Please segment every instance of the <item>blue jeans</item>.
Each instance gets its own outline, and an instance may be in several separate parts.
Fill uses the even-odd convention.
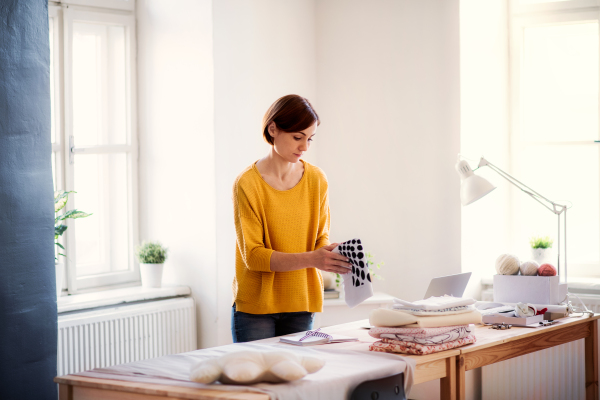
[[[300,332],[312,329],[314,313],[306,312],[275,313],[271,314],[252,314],[236,311],[235,303],[232,308],[231,321],[231,326],[233,341],[235,343],[252,341]]]

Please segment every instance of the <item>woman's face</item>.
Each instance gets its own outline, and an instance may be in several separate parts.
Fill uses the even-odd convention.
[[[292,163],[298,162],[305,152],[307,152],[309,148],[317,129],[317,124],[316,122],[308,128],[298,132],[285,132],[277,128],[273,121],[269,126],[269,132],[273,138],[275,152],[286,161]]]

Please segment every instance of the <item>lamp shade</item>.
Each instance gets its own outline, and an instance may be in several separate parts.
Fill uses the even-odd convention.
[[[461,187],[460,194],[462,207],[472,203],[494,190],[496,187],[487,180],[479,176],[475,175],[467,162],[463,160],[460,160],[455,167],[461,178]]]

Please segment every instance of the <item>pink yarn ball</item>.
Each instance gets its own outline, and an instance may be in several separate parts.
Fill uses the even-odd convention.
[[[543,276],[555,276],[557,275],[557,271],[555,267],[549,263],[545,263],[540,266],[538,270],[538,275]]]

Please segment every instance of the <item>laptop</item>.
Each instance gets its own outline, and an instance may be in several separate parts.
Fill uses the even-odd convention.
[[[446,295],[457,297],[462,297],[471,275],[471,272],[464,273],[434,278],[433,278],[430,283],[426,293],[424,299],[431,297],[438,297]]]

